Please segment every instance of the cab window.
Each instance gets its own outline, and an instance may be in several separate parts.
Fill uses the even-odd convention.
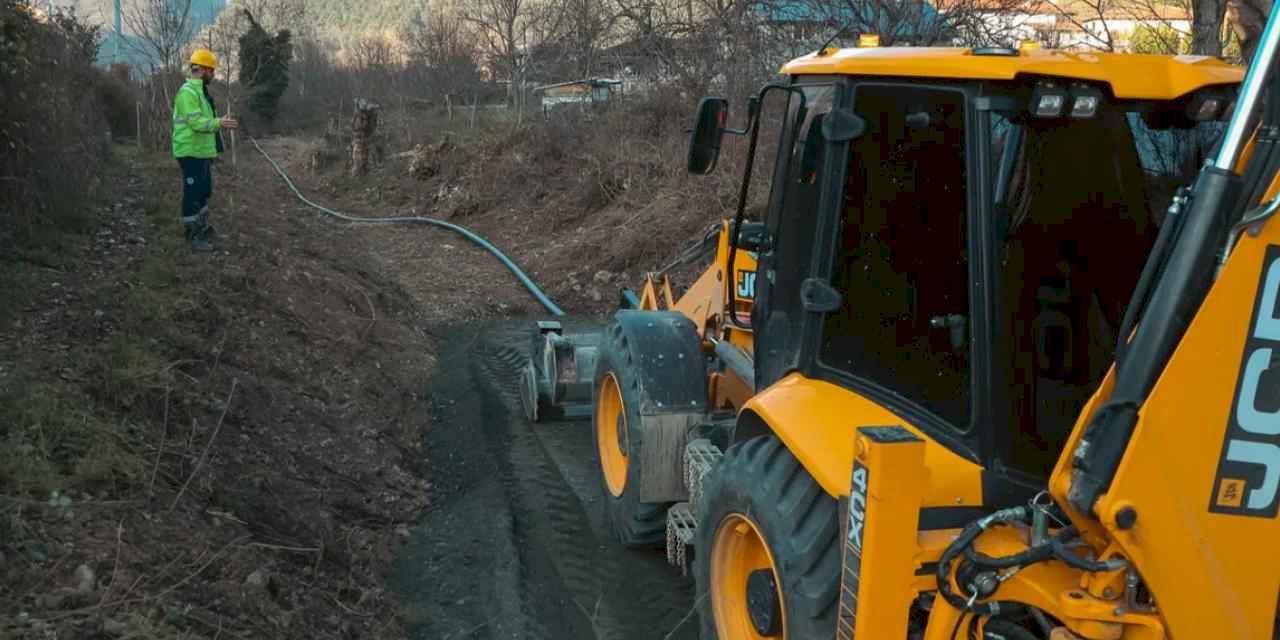
[[[841,374],[861,379],[905,398],[960,428],[968,426],[970,406],[968,318],[969,314],[969,277],[965,95],[941,88],[864,85],[855,88],[854,109],[867,125],[864,134],[852,141],[831,283],[843,296],[842,306],[824,318],[819,356],[821,364]]]

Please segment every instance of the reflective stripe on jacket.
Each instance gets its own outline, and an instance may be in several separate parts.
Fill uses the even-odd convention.
[[[173,114],[172,148],[174,157],[211,158],[217,156],[216,137],[221,125],[214,114],[212,106],[204,96],[203,80],[193,78],[186,81],[179,90],[175,99]]]

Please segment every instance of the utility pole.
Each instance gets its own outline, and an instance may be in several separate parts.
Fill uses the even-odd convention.
[[[114,12],[113,21],[115,33],[115,40],[113,44],[112,59],[112,64],[117,64],[120,60],[120,52],[122,37],[122,0],[114,0]]]

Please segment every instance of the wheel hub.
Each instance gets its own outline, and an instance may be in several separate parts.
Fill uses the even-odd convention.
[[[601,467],[605,482],[610,494],[615,497],[621,497],[626,489],[629,460],[626,443],[627,423],[621,392],[615,376],[611,372],[603,375],[600,381],[595,410],[594,427]]]
[[[759,634],[766,637],[775,637],[780,635],[782,615],[773,571],[769,569],[757,569],[749,574],[746,587],[746,597],[748,612],[752,625]]]
[[[617,418],[615,428],[616,441],[619,452],[625,457],[629,455],[627,443],[626,423],[623,415],[620,413]]]

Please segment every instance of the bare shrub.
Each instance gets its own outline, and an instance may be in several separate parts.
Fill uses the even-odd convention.
[[[176,70],[159,70],[143,78],[138,84],[138,106],[141,112],[142,138],[143,144],[148,148],[155,151],[164,151],[171,148],[172,123],[172,111],[176,92],[184,82],[184,76]],[[219,105],[221,112],[225,112],[225,105]]]
[[[132,84],[127,66],[123,65],[116,65],[107,73],[94,74],[94,90],[101,100],[101,108],[111,135],[118,138],[122,137],[133,138],[137,133],[137,111],[135,106],[139,99],[136,87]]]
[[[49,21],[37,20],[27,0],[0,0],[0,150],[0,253],[27,246],[45,236],[84,228],[91,220],[87,206],[100,166],[109,155],[109,128],[103,115],[100,92],[91,89],[108,85],[111,80],[87,63],[95,58],[99,41],[96,28],[88,27],[70,13],[55,13]]]

